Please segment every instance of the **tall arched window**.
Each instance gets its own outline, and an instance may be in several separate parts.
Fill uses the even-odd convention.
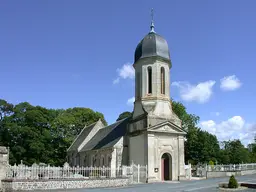
[[[148,67],[148,94],[151,94],[152,92],[152,68],[150,67]]]
[[[161,94],[165,94],[165,72],[164,67],[161,67]]]
[[[84,166],[88,165],[87,164],[87,156],[85,154],[84,161]]]
[[[111,167],[111,156],[108,156],[108,167]]]

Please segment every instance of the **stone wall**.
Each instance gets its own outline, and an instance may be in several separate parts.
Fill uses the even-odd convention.
[[[5,179],[6,175],[7,167],[9,163],[9,153],[7,148],[2,146],[0,146],[0,192],[1,190],[1,180],[4,179]]]
[[[247,175],[256,174],[256,170],[245,170],[241,171],[240,170],[236,171],[207,171],[206,176],[206,178],[213,178],[224,177],[228,177],[232,175],[236,176]]]
[[[78,179],[46,180],[2,180],[2,184],[3,190],[4,192],[19,191],[28,191],[43,190],[64,189],[71,189],[86,188],[107,187],[116,187],[125,186],[129,184],[129,179],[127,178],[105,178],[103,179]]]
[[[237,176],[241,176],[241,171],[207,171],[206,176],[207,180],[209,178],[215,178],[224,177],[228,177],[232,175]]]
[[[245,171],[241,171],[241,175],[247,175],[256,174],[256,170],[243,170]]]

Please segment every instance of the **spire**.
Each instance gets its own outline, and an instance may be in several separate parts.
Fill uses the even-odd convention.
[[[152,33],[155,33],[154,28],[154,16],[153,7],[151,10],[151,23],[150,30],[151,28],[150,32]]]

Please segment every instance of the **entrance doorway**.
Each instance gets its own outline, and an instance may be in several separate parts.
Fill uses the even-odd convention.
[[[171,180],[172,178],[172,168],[171,155],[167,153],[164,153],[161,158],[161,170],[162,180]]]

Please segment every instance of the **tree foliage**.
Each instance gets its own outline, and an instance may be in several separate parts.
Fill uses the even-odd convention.
[[[228,161],[222,163],[230,162],[228,163],[236,164],[243,163],[247,163],[251,162],[250,153],[250,151],[246,148],[244,146],[241,142],[240,140],[234,140],[232,141],[224,141],[223,143],[224,149],[221,150],[223,150],[225,155],[228,157]]]
[[[182,129],[187,132],[185,144],[185,161],[193,164],[202,163],[207,163],[210,161],[216,161],[218,157],[220,148],[218,142],[217,137],[205,131],[204,131],[197,127],[198,121],[199,123],[200,118],[196,115],[187,113],[186,108],[182,103],[178,102],[172,101],[172,108],[174,112],[182,121]]]
[[[102,113],[96,112],[91,109],[78,107],[66,109],[49,109],[39,106],[34,106],[27,102],[23,102],[16,105],[12,104],[0,99],[0,144],[10,148],[10,164],[19,163],[22,159],[25,164],[32,164],[36,162],[48,163],[54,165],[63,165],[66,158],[66,151],[76,135],[80,133],[84,126],[88,125],[100,119],[107,125]],[[222,147],[220,147],[217,137],[197,127],[199,121],[199,117],[193,114],[188,113],[185,106],[179,102],[172,101],[173,110],[182,121],[182,128],[187,134],[185,140],[185,161],[193,164],[202,163],[208,163],[211,161],[215,163],[230,164],[256,162],[256,143],[252,143],[246,149],[239,140],[227,141],[222,142]],[[131,116],[131,112],[127,111],[119,115],[118,120]]]
[[[125,118],[129,117],[133,114],[132,113],[128,111],[124,111],[126,112],[121,113],[117,119],[116,121],[118,121]]]
[[[19,163],[22,159],[25,164],[32,164],[35,162],[49,163],[55,165],[61,165],[65,162],[66,152],[67,149],[70,145],[76,135],[80,132],[83,127],[92,123],[100,119],[106,124],[103,114],[94,111],[88,108],[70,108],[65,110],[63,109],[49,109],[39,106],[34,106],[26,102],[24,102],[14,105],[9,103],[4,100],[0,100],[0,144],[10,148],[10,164]]]
[[[223,142],[226,144],[225,148],[221,149],[219,142],[216,136],[208,132],[197,127],[200,119],[197,115],[188,113],[185,106],[181,102],[176,102],[172,100],[172,108],[174,112],[182,121],[182,129],[186,132],[185,145],[185,162],[187,163],[189,162],[193,164],[203,163],[207,163],[211,162],[215,164],[220,164],[241,163],[256,162],[256,145],[252,144],[251,147],[251,151],[255,151],[250,153],[248,149],[243,146],[239,140],[229,141]],[[128,116],[132,113],[129,112],[124,112],[119,115],[118,120],[119,120]]]
[[[229,183],[228,184],[228,188],[238,188],[238,186],[239,186],[237,181],[235,177],[234,176],[233,174],[231,177],[230,175]]]

